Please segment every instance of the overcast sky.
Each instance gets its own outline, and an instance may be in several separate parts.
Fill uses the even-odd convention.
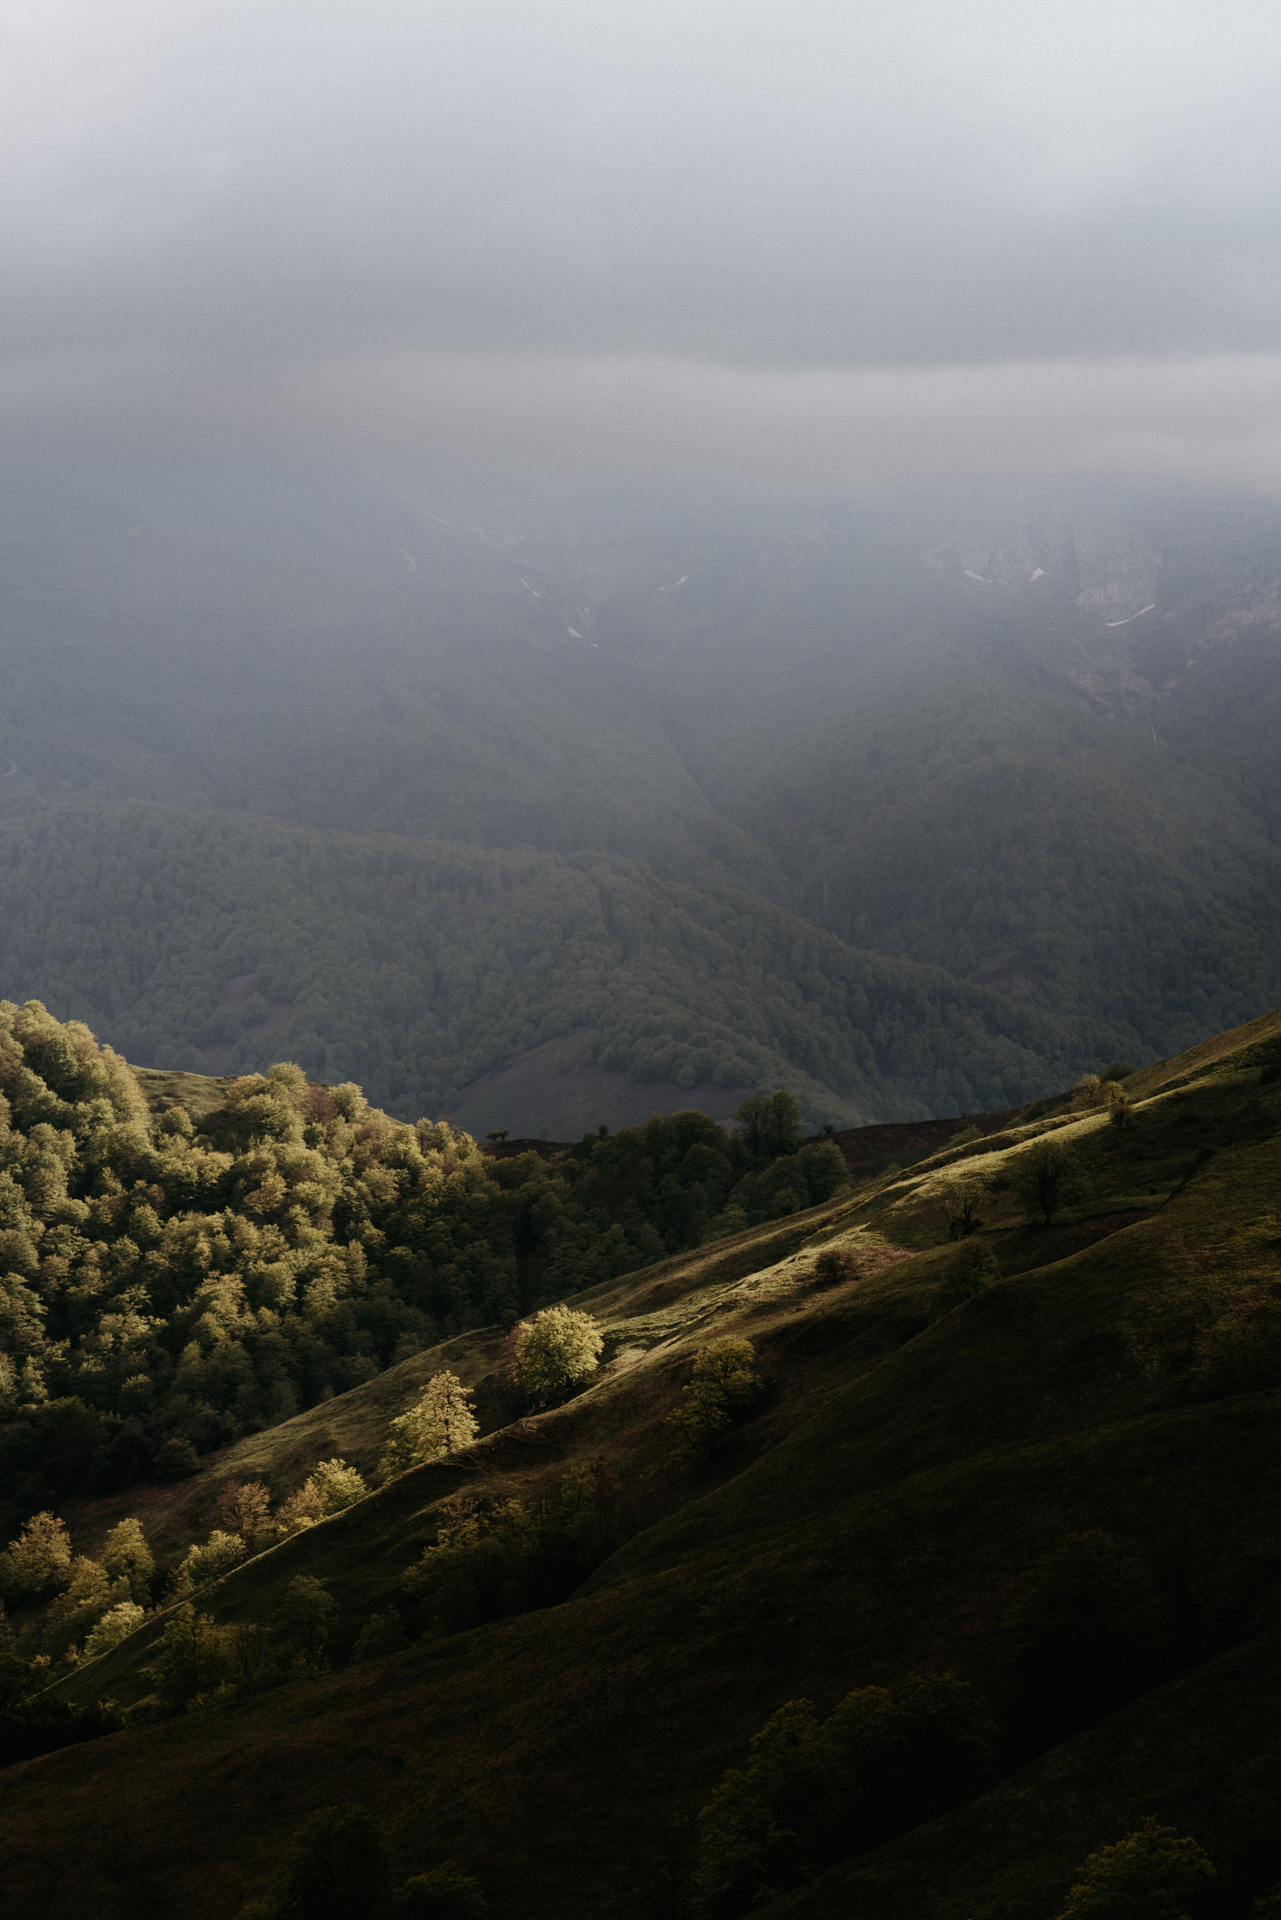
[[[377,465],[421,459],[860,485],[943,471],[1130,469],[1281,487],[1281,10],[1266,4],[868,0],[626,0],[396,0],[0,0],[0,156],[3,160],[0,425],[15,450],[246,450]]]

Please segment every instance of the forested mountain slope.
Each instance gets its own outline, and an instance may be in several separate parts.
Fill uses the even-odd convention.
[[[598,1061],[637,1080],[793,1086],[812,1120],[894,1119],[1028,1098],[1083,1067],[1152,1057],[1248,1015],[1281,996],[1275,752],[1281,523],[1270,506],[1098,488],[973,490],[869,506],[417,487],[233,467],[9,470],[0,480],[0,988],[87,1020],[129,1055],[155,1065],[259,1069],[287,1053],[321,1076],[354,1076],[403,1118],[450,1107],[521,1047],[587,1025]],[[690,954],[731,947],[733,986]]]
[[[490,1408],[479,1443],[390,1479],[381,1489],[258,1554],[195,1593],[205,1650],[278,1643],[309,1580],[334,1600],[324,1664],[269,1667],[179,1711],[176,1612],[158,1614],[63,1686],[64,1693],[137,1704],[127,1731],[25,1763],[3,1775],[5,1881],[18,1911],[225,1915],[270,1883],[290,1835],[319,1807],[356,1799],[378,1819],[401,1875],[453,1858],[481,1883],[497,1920],[563,1915],[736,1916],[747,1911],[958,1920],[980,1913],[1055,1920],[1088,1855],[1154,1818],[1200,1843],[1217,1870],[1197,1915],[1241,1920],[1281,1873],[1270,1779],[1278,1680],[1274,1622],[1280,1568],[1266,1521],[1278,1477],[1277,1160],[1281,1106],[1281,1015],[1271,1015],[1105,1090],[1088,1083],[1023,1123],[955,1145],[815,1209],[587,1290],[572,1301],[604,1330],[603,1366],[584,1389],[543,1410],[512,1395],[498,1350],[478,1341],[461,1360]],[[693,1372],[726,1336],[747,1341],[762,1388],[746,1390],[718,1437],[687,1451]],[[342,1431],[372,1446],[391,1409],[381,1382],[329,1403]],[[312,1415],[258,1438],[257,1470],[288,1488]],[[929,1759],[893,1786],[872,1764],[877,1716]],[[1032,1173],[1058,1153],[1075,1178],[1048,1207]],[[357,1633],[394,1613],[412,1643],[392,1652]],[[691,1825],[726,1776],[717,1824]],[[974,1232],[949,1238],[969,1199]],[[179,1822],[182,1848],[154,1844]]]

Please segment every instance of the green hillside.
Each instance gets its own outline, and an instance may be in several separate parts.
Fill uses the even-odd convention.
[[[841,1825],[834,1863],[775,1847],[772,1913],[1055,1920],[1086,1856],[1156,1817],[1202,1843],[1218,1872],[1199,1915],[1242,1916],[1281,1873],[1271,1776],[1278,1675],[1274,1622],[1281,1570],[1270,1520],[1280,1477],[1281,1330],[1277,1321],[1281,1012],[1113,1085],[1092,1085],[816,1207],[578,1292],[570,1303],[597,1316],[606,1339],[601,1368],[582,1392],[544,1410],[519,1399],[496,1330],[429,1352],[225,1453],[146,1520],[165,1550],[206,1519],[218,1475],[261,1474],[281,1496],[317,1447],[372,1457],[389,1417],[437,1366],[457,1366],[486,1410],[478,1443],[392,1479],[353,1505],[269,1547],[196,1594],[197,1608],[225,1628],[277,1621],[300,1574],[324,1581],[337,1605],[325,1673],[317,1666],[167,1717],[149,1705],[166,1612],[60,1684],[68,1696],[136,1707],[127,1730],[15,1766],[2,1777],[4,1880],[14,1912],[229,1915],[268,1886],[291,1835],[317,1807],[355,1799],[377,1816],[402,1877],[452,1857],[482,1883],[496,1916],[737,1914],[744,1905],[713,1906],[691,1821],[773,1712],[804,1697],[825,1717],[856,1688],[906,1698],[910,1675],[953,1673],[978,1691],[995,1723],[989,1790],[934,1818],[918,1799]],[[671,1419],[711,1341],[745,1337],[764,1385],[715,1444],[683,1457]],[[493,1514],[491,1543],[418,1602],[403,1576],[465,1511]],[[1024,1176],[1055,1145],[1075,1155],[1075,1182],[1044,1219]],[[412,1638],[402,1651],[352,1657],[370,1615],[395,1611]],[[518,1500],[543,1558],[512,1558]],[[78,1519],[87,1547],[129,1502]],[[1054,1674],[1085,1658],[1079,1691],[1055,1691]],[[978,1231],[950,1238],[968,1205]]]

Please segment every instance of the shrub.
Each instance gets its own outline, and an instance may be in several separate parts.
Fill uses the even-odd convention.
[[[1112,1083],[1120,1081],[1132,1075],[1136,1070],[1130,1062],[1120,1059],[1113,1059],[1105,1069],[1101,1077],[1104,1083]]]
[[[365,1496],[369,1490],[360,1472],[340,1457],[321,1462],[310,1477],[309,1484],[315,1487],[326,1515],[342,1511]]]
[[[735,1920],[823,1871],[837,1861],[965,1802],[986,1788],[994,1775],[993,1728],[982,1701],[967,1684],[947,1674],[912,1677],[898,1689],[866,1688],[851,1693],[821,1725],[809,1700],[791,1701],[771,1717],[753,1741],[746,1767],[727,1771],[701,1816],[691,1911],[697,1920]]]
[[[472,1443],[479,1428],[469,1403],[474,1396],[451,1371],[444,1371],[433,1376],[418,1404],[391,1422],[379,1462],[380,1473],[388,1477]]]
[[[931,1303],[930,1318],[937,1319],[1000,1281],[1002,1276],[991,1247],[971,1242],[965,1245],[951,1261]]]
[[[834,1286],[859,1277],[861,1269],[856,1255],[850,1249],[830,1247],[820,1252],[815,1263],[815,1284],[825,1288]]]
[[[1186,1904],[1216,1872],[1206,1853],[1192,1837],[1180,1837],[1176,1830],[1149,1818],[1143,1826],[1085,1860],[1080,1881],[1071,1888],[1060,1920],[1187,1920]]]
[[[734,1420],[748,1411],[764,1390],[764,1383],[753,1370],[754,1350],[750,1342],[740,1337],[730,1335],[707,1345],[695,1360],[690,1381],[685,1390],[685,1405],[668,1419],[677,1435],[677,1456],[691,1458],[710,1452],[719,1438],[732,1426]]]
[[[518,1330],[514,1371],[518,1383],[532,1395],[544,1400],[589,1377],[595,1371],[603,1344],[603,1336],[594,1317],[558,1304],[543,1310]]]

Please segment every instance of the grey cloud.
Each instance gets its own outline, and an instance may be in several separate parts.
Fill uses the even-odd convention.
[[[1012,0],[883,4],[624,4],[364,5],[135,0],[103,11],[50,0],[9,9],[8,78],[0,77],[0,151],[12,189],[0,226],[0,421],[21,444],[251,445],[361,458],[380,448],[491,448],[496,459],[639,459],[652,465],[805,464],[858,475],[953,459],[965,433],[980,465],[999,448],[1044,459],[1263,471],[1271,458],[1270,355],[1281,350],[1281,129],[1271,99],[1281,32],[1275,8],[1175,3],[1031,9]],[[999,368],[996,385],[960,369]]]

